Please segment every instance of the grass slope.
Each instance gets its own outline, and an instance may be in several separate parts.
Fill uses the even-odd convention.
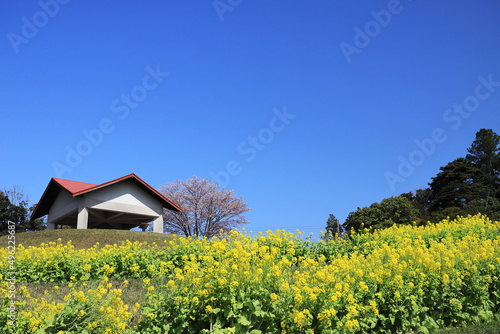
[[[40,246],[41,243],[57,242],[59,238],[65,243],[71,240],[76,250],[79,249],[89,248],[98,243],[102,246],[109,244],[119,244],[123,241],[128,240],[132,242],[138,241],[143,242],[162,244],[164,240],[172,240],[171,235],[148,232],[137,231],[102,229],[88,229],[84,230],[72,229],[60,229],[56,230],[47,230],[34,232],[16,233],[16,244],[26,247],[33,246]],[[0,245],[7,245],[7,235],[0,237]]]

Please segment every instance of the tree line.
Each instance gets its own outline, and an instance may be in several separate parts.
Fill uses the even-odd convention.
[[[31,214],[34,209],[34,206],[29,207],[27,199],[23,192],[15,187],[11,189],[0,190],[0,235],[4,235],[8,233],[8,229],[9,221],[15,223],[16,227],[16,232],[35,231],[44,229],[44,220],[40,219],[30,220]]]
[[[440,167],[440,171],[425,188],[384,199],[367,207],[358,208],[348,215],[344,223],[340,224],[334,215],[330,215],[327,221],[326,232],[327,237],[344,232],[349,233],[366,229],[380,229],[389,227],[395,224],[409,224],[422,225],[428,222],[436,223],[443,219],[477,214],[481,213],[493,220],[500,220],[500,136],[490,129],[480,129],[476,134],[475,139],[469,148],[465,157],[460,157],[450,162],[446,166]]]

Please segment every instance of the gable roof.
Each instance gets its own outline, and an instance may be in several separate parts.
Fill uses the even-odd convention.
[[[96,190],[127,180],[132,180],[137,185],[162,203],[163,207],[171,210],[180,212],[181,208],[175,203],[166,197],[157,190],[152,187],[136,175],[132,173],[122,177],[100,184],[93,184],[75,181],[56,178],[51,179],[40,200],[32,214],[30,219],[34,219],[42,217],[48,214],[52,205],[62,189],[68,191],[74,198]]]
[[[56,178],[51,179],[53,180],[57,183],[63,188],[70,192],[73,196],[76,193],[95,186],[97,185],[88,183],[81,182],[68,180]]]

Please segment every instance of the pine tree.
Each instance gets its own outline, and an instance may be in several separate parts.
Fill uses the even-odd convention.
[[[466,149],[469,153],[466,157],[466,159],[478,168],[479,168],[482,174],[481,179],[476,181],[482,183],[484,188],[484,197],[485,201],[489,196],[493,196],[499,199],[500,191],[500,136],[498,135],[490,129],[481,129],[476,133],[476,137],[470,148]]]
[[[440,168],[441,172],[434,177],[429,185],[432,191],[430,209],[434,218],[439,218],[445,215],[458,214],[463,215],[480,213],[485,214],[494,219],[500,215],[499,209],[500,205],[500,136],[490,129],[480,129],[476,134],[475,139],[471,145],[465,158],[459,158]]]
[[[430,210],[434,212],[450,207],[456,207],[464,210],[469,202],[481,198],[486,190],[481,171],[476,165],[464,158],[459,158],[440,168],[441,172],[431,179],[430,187],[432,190]]]
[[[330,214],[326,224],[326,230],[325,239],[331,239],[341,234],[342,232],[342,228],[340,224],[338,219],[332,214]]]

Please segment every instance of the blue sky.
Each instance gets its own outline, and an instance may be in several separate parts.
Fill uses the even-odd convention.
[[[288,229],[316,233],[324,229],[329,213],[336,215],[342,223],[349,212],[391,196],[425,187],[441,166],[465,154],[479,128],[490,128],[500,134],[500,2],[492,0],[474,1],[295,1],[252,1],[230,0],[189,2],[152,0],[144,2],[55,0],[25,1],[3,1],[1,15],[0,96],[2,159],[0,174],[0,188],[21,187],[35,204],[52,176],[96,184],[134,172],[154,187],[194,175],[214,178],[244,199],[253,210],[248,213],[248,230]]]

